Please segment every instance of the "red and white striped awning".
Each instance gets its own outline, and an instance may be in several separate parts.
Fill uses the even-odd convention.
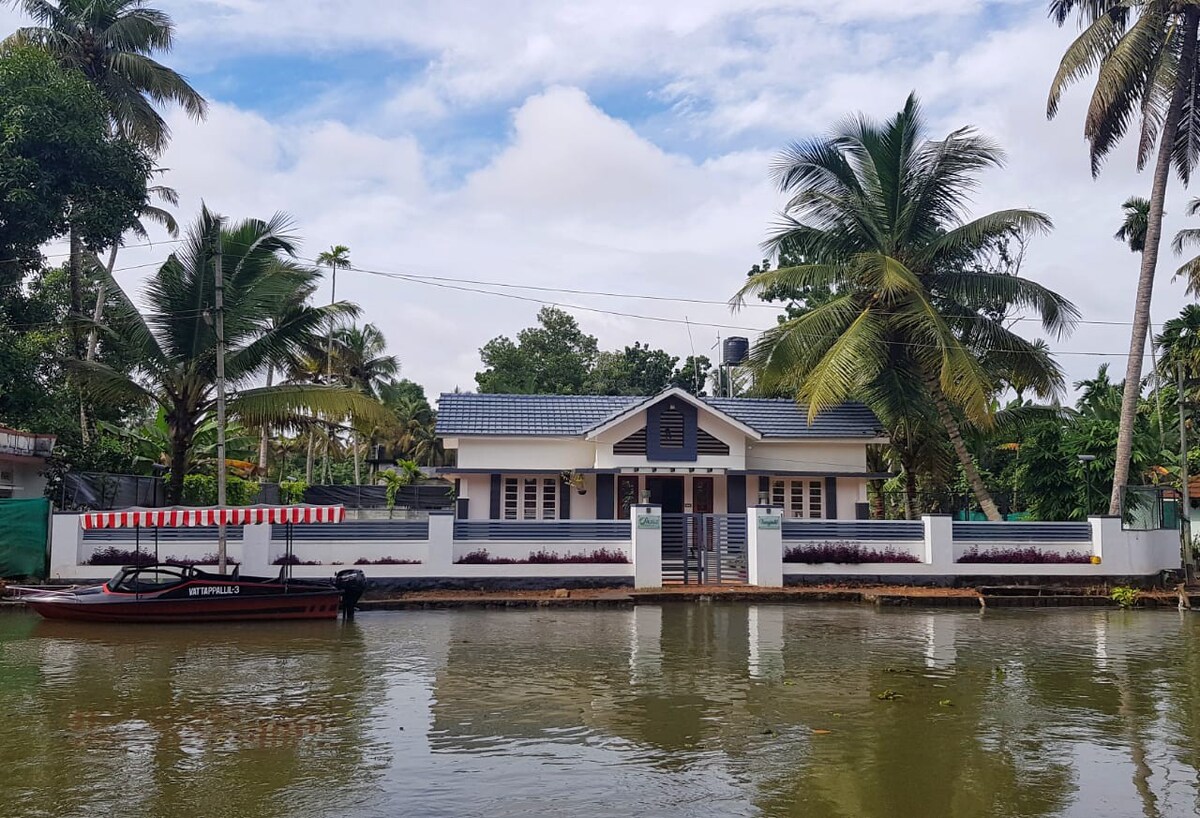
[[[284,524],[341,523],[345,517],[345,508],[341,505],[305,505],[271,506],[260,505],[244,507],[205,507],[129,508],[121,510],[91,512],[80,515],[82,529],[127,528],[131,527],[162,528],[217,526],[223,522],[227,525],[271,524]]]

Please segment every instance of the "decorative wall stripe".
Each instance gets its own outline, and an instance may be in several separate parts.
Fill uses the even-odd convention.
[[[924,539],[924,529],[922,521],[844,521],[789,519],[785,518],[783,522],[783,540],[876,541],[919,541]]]
[[[554,521],[503,521],[457,520],[454,527],[455,540],[542,540],[551,541],[574,540],[629,540],[631,536],[631,523],[627,520],[590,521],[580,520]]]

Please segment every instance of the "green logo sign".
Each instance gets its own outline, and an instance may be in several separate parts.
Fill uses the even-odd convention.
[[[649,514],[637,515],[637,529],[661,529],[661,516]]]
[[[782,520],[781,516],[775,515],[765,516],[767,515],[757,516],[757,523],[756,528],[759,530],[780,530]]]

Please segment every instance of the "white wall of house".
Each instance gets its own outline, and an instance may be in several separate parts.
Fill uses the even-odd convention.
[[[593,467],[595,459],[595,446],[590,442],[580,439],[523,437],[512,438],[470,437],[459,439],[457,466],[464,469],[486,468],[511,472],[523,469],[550,469],[571,470]]]
[[[837,441],[784,441],[762,440],[750,442],[746,457],[746,469],[751,471],[772,472],[811,472],[815,474],[834,472],[866,472],[866,441],[841,442]]]

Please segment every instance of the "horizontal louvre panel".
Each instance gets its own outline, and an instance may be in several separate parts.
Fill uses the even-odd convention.
[[[371,520],[367,521],[353,521],[332,525],[293,525],[292,537],[294,541],[399,540],[427,540],[429,528],[428,520]],[[287,526],[272,525],[271,540],[285,540]]]
[[[157,530],[158,543],[206,541],[215,542],[218,537],[218,526],[211,526],[179,528],[141,528],[140,542],[153,544]],[[133,543],[137,538],[135,528],[121,528],[117,529],[84,529],[83,533],[83,542],[110,542]],[[243,539],[243,526],[226,526],[226,539],[230,541],[239,541]]]
[[[919,521],[823,521],[785,518],[783,522],[783,540],[915,541],[924,540],[924,530],[923,523]]]
[[[1085,522],[1055,522],[1033,523],[1009,522],[954,522],[953,527],[954,540],[972,542],[1062,542],[1085,543],[1091,541],[1091,526]]]
[[[711,455],[728,456],[730,452],[729,446],[717,438],[705,431],[701,429],[697,431],[697,453]]]
[[[646,450],[647,432],[645,427],[644,427],[618,442],[614,446],[614,454],[619,455],[635,455],[646,456]]]
[[[455,522],[454,533],[455,539],[466,540],[629,540],[631,536],[631,523],[627,520],[608,521],[604,520],[592,521],[570,520],[540,522],[475,520],[460,520]]]
[[[677,407],[669,406],[660,414],[659,444],[662,449],[682,449],[684,445],[684,437],[685,423],[683,414]]]

